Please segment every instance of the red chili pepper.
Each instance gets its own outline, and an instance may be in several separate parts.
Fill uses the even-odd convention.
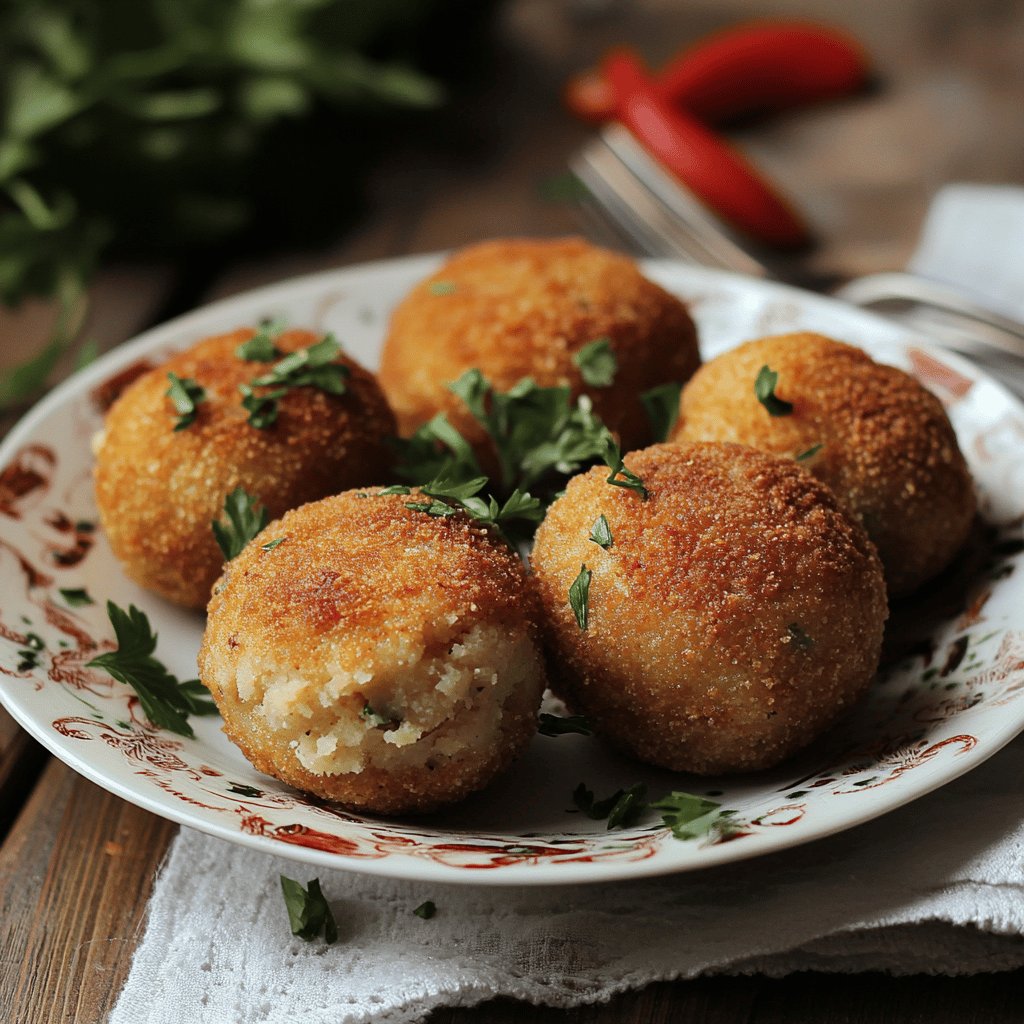
[[[864,51],[853,39],[833,29],[801,22],[750,22],[724,30],[678,53],[655,78],[662,97],[710,124],[719,124],[758,113],[770,113],[842,96],[863,87],[869,70]],[[614,93],[597,72],[592,71],[573,77],[565,87],[565,104],[573,114],[588,122],[599,122],[614,117]]]
[[[693,117],[676,109],[664,98],[635,55],[621,48],[608,55],[602,65],[602,71],[615,96],[615,114],[645,148],[694,193],[731,224],[758,239],[778,247],[796,247],[809,241],[807,229],[795,212],[737,152]]]
[[[658,79],[662,94],[702,120],[715,124],[755,114],[771,113],[844,95],[863,87],[869,70],[863,49],[851,38],[830,28],[801,23],[755,22],[722,31],[676,57],[663,68]]]

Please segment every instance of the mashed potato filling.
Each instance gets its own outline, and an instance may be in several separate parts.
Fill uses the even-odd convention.
[[[387,770],[415,767],[432,768],[439,759],[456,757],[462,753],[488,749],[500,736],[503,710],[511,697],[542,672],[535,646],[525,629],[477,623],[454,642],[440,647],[401,636],[382,638],[371,660],[353,669],[330,657],[296,675],[294,669],[271,664],[266,656],[240,658],[233,680],[222,680],[267,728],[288,744],[302,767],[317,775],[358,774],[368,765]]]

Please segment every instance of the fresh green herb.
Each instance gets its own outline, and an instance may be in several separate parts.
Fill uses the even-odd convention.
[[[413,910],[413,914],[421,919],[428,920],[435,916],[436,910],[436,904],[431,900],[426,900]]]
[[[395,495],[408,495],[411,493],[411,489],[407,486],[403,485],[394,485],[387,487],[378,492],[378,496]]]
[[[593,735],[593,728],[589,721],[583,716],[578,715],[562,717],[545,713],[540,713],[538,721],[538,731],[541,735],[553,737],[569,734],[576,734],[588,736]]]
[[[174,430],[179,431],[187,428],[195,421],[197,414],[197,405],[206,400],[205,390],[192,378],[180,378],[172,372],[168,372],[167,376],[171,383],[165,394],[172,402],[178,415]]]
[[[629,827],[646,808],[646,784],[638,783],[626,790],[621,789],[605,799],[596,800],[593,792],[586,787],[584,783],[580,783],[573,793],[573,801],[576,807],[593,820],[607,819],[609,830],[616,827]]]
[[[446,518],[457,514],[459,510],[455,507],[442,501],[434,500],[428,502],[410,502],[405,504],[405,507],[413,511],[420,512],[436,518]]]
[[[318,878],[311,879],[305,890],[300,883],[281,874],[280,882],[288,914],[292,934],[308,941],[315,941],[322,933],[325,943],[329,945],[337,941],[338,931],[333,913],[322,892]]]
[[[311,386],[335,395],[343,395],[346,391],[346,382],[350,375],[349,367],[332,361],[340,354],[341,348],[333,334],[326,334],[322,340],[308,347],[296,350],[283,358],[266,373],[251,381],[252,386],[278,386],[290,387]]]
[[[147,616],[132,604],[126,612],[111,601],[107,601],[107,612],[118,643],[118,648],[92,659],[86,666],[102,669],[118,680],[132,687],[138,696],[147,718],[155,725],[188,737],[195,735],[187,720],[189,714],[203,715],[215,714],[217,710],[206,689],[198,679],[181,682],[153,655],[158,637],[152,630]]]
[[[243,394],[242,406],[249,412],[248,423],[258,429],[267,429],[275,423],[279,414],[278,402],[287,392],[287,388],[281,388],[259,395],[248,384],[239,384],[239,391]]]
[[[649,494],[640,477],[625,467],[623,458],[617,445],[609,438],[606,443],[603,455],[605,463],[612,470],[606,481],[611,485],[632,490],[639,495],[642,500],[647,500]]]
[[[32,650],[38,652],[45,649],[45,642],[35,632],[28,632],[25,641],[27,647]]]
[[[39,666],[38,651],[29,648],[16,651],[20,659],[15,670],[19,672],[25,672]]]
[[[226,561],[232,561],[242,550],[268,523],[269,515],[265,507],[260,504],[257,498],[249,494],[240,485],[227,495],[224,502],[225,520],[211,522],[213,533]]]
[[[793,404],[780,398],[775,394],[779,373],[771,370],[769,366],[763,365],[759,371],[754,386],[754,392],[757,399],[772,417],[789,416],[793,411]]]
[[[590,540],[606,550],[610,548],[613,544],[613,538],[608,521],[605,515],[601,514],[592,526],[589,537]]]
[[[802,628],[798,623],[792,623],[787,626],[787,632],[792,641],[800,648],[804,650],[810,649],[814,644],[813,640]]]
[[[439,296],[445,296],[453,294],[457,290],[456,283],[449,281],[433,281],[428,285],[428,289],[432,295]]]
[[[572,360],[579,370],[585,383],[595,387],[604,388],[612,385],[618,366],[616,357],[611,345],[611,339],[605,335],[587,344],[573,355]]]
[[[69,607],[78,607],[95,604],[95,603],[85,588],[60,588],[59,592]]]
[[[704,798],[683,792],[673,791],[649,806],[662,812],[663,823],[670,828],[675,838],[682,840],[698,838],[706,834],[725,812],[720,812],[721,804]]]
[[[462,482],[448,479],[432,481],[421,488],[423,494],[432,499],[429,503],[419,502],[406,503],[407,508],[437,517],[451,516],[460,510],[481,524],[495,527],[506,536],[516,520],[534,524],[544,515],[540,501],[529,495],[515,491],[503,505],[499,505],[493,495],[483,498],[478,495],[488,481],[488,477],[481,476]]]
[[[376,711],[368,702],[365,702],[362,710],[360,716],[371,725],[375,727],[381,727],[395,724],[401,720]]]
[[[671,434],[679,416],[682,385],[678,382],[670,381],[652,388],[642,393],[640,397],[650,424],[654,442],[665,442]]]
[[[800,462],[808,461],[818,454],[822,450],[824,446],[822,443],[818,443],[797,454],[795,457],[795,461]]]
[[[236,348],[236,354],[238,358],[246,361],[263,362],[269,362],[279,357],[280,353],[275,344],[275,340],[284,328],[283,322],[275,320],[262,322],[255,334]]]
[[[579,573],[571,585],[568,592],[568,599],[581,631],[585,631],[588,627],[589,591],[592,573],[584,564],[581,568]]]
[[[265,551],[271,551],[284,542],[285,538],[284,537],[280,537],[261,545],[261,549]]]

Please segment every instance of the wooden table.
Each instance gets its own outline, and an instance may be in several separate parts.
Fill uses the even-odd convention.
[[[545,197],[588,131],[563,115],[556,100],[562,80],[615,41],[634,40],[653,63],[669,55],[678,44],[753,13],[819,16],[825,11],[811,0],[756,5],[745,0],[657,0],[628,4],[515,0],[503,8],[487,87],[459,99],[439,132],[401,146],[375,175],[365,219],[330,252],[227,268],[217,278],[124,268],[105,275],[97,290],[93,331],[108,347],[155,320],[179,312],[203,299],[307,270],[451,246],[499,234],[561,234],[580,230],[572,207]],[[946,180],[1024,181],[1024,6],[1012,0],[967,5],[953,0],[864,0],[829,12],[860,36],[877,63],[880,87],[870,95],[745,129],[738,141],[793,194],[826,239],[813,259],[816,269],[846,275],[901,266],[912,247],[929,197]],[[0,1022],[100,1022],[116,999],[141,930],[150,886],[176,826],[105,793],[48,755],[0,713]],[[740,1021],[917,1022],[1019,1022],[1023,972],[967,978],[803,975],[782,979],[720,978],[654,985],[601,1006],[565,1013],[499,1000],[476,1010],[437,1010],[431,1022]],[[33,309],[0,322],[0,350],[6,363],[35,338],[45,312]]]

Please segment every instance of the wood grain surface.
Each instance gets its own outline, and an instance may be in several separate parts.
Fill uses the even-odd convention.
[[[510,0],[502,10],[484,82],[470,94],[454,97],[449,115],[427,135],[402,140],[372,181],[364,220],[331,250],[229,266],[215,279],[182,283],[178,267],[140,279],[134,270],[115,270],[100,283],[93,303],[105,348],[151,322],[157,308],[168,316],[198,301],[310,270],[453,246],[501,234],[557,235],[582,230],[573,207],[553,197],[569,156],[590,131],[564,114],[557,99],[565,76],[592,63],[609,44],[632,41],[654,65],[705,33],[749,16],[811,17],[844,25],[862,41],[875,62],[878,84],[870,94],[742,129],[733,139],[783,186],[812,221],[823,241],[810,259],[816,269],[841,276],[902,266],[911,250],[931,194],[947,180],[1024,182],[1024,5],[1004,0],[968,4],[946,0],[868,0],[844,5],[798,0],[758,3],[747,0],[618,0]],[[175,827],[100,790],[48,756],[0,712],[0,1022],[97,1024],[112,1007],[143,925],[146,899]],[[431,1024],[610,1024],[614,1022],[748,1022],[821,1021],[830,1024],[1020,1022],[1024,972],[968,978],[802,975],[781,979],[723,977],[653,985],[597,1006],[562,1012],[499,1000],[474,1009],[444,1009],[430,1015]],[[23,354],[46,311],[32,310],[22,319],[0,318],[0,364]]]

